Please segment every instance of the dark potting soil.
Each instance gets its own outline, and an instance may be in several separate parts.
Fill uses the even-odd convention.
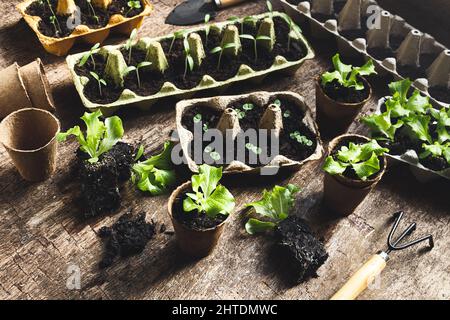
[[[307,50],[303,43],[295,40],[291,40],[289,51],[287,47],[288,43],[287,36],[289,29],[287,24],[279,17],[274,17],[276,40],[273,51],[269,53],[262,47],[258,47],[258,59],[255,63],[253,46],[248,42],[243,40],[243,49],[237,57],[222,56],[220,67],[218,68],[219,54],[210,54],[211,49],[220,44],[221,36],[212,32],[209,36],[206,52],[206,57],[199,68],[195,67],[193,71],[187,70],[186,76],[184,76],[186,65],[182,39],[176,39],[169,54],[172,39],[165,39],[160,42],[165,53],[170,67],[162,74],[154,72],[146,72],[144,67],[140,72],[141,87],[138,85],[136,72],[132,72],[125,77],[125,87],[142,96],[152,95],[158,92],[164,82],[170,82],[180,89],[191,89],[197,86],[206,74],[218,81],[228,80],[236,75],[241,65],[246,64],[255,70],[264,70],[272,66],[276,55],[284,56],[289,61],[297,61],[306,55]],[[77,74],[87,76],[91,79],[84,89],[84,93],[88,99],[95,103],[104,104],[116,101],[120,96],[124,88],[117,88],[109,84],[102,88],[102,95],[96,81],[88,74],[94,64],[87,63],[83,68],[76,68]],[[133,47],[129,65],[135,65],[145,60],[145,52]],[[256,34],[256,30],[244,23],[244,32]],[[130,58],[127,50],[121,49],[126,61]],[[205,39],[205,31],[199,31],[200,36]],[[103,73],[99,69],[98,74],[103,77]]]
[[[56,15],[57,20],[56,28],[50,21],[50,17],[52,17],[54,12],[56,14],[57,0],[49,0],[51,6],[51,10],[47,1],[36,0],[26,8],[26,13],[32,16],[39,16],[41,19],[38,26],[38,30],[44,35],[51,37],[60,38],[69,36],[72,32],[76,25],[70,28],[72,17],[66,16]],[[96,29],[104,27],[108,24],[110,17],[114,14],[122,14],[129,13],[125,16],[130,17],[137,15],[143,11],[143,4],[140,9],[134,9],[128,12],[128,7],[127,0],[113,0],[112,2],[106,10],[94,7],[95,15],[86,0],[75,0],[75,4],[80,8],[81,16],[81,24],[87,26],[92,29]],[[94,17],[97,16],[98,20]]]
[[[378,60],[383,60],[389,57],[394,57],[395,55],[394,51],[389,47],[388,48],[374,47],[368,47],[367,50],[370,55],[374,58]]]
[[[240,115],[239,119],[239,123],[241,130],[245,131],[249,129],[253,129],[257,130],[259,127],[261,119],[265,110],[265,109],[253,102],[246,99],[241,99],[243,100],[238,100],[233,102],[227,107],[233,109]],[[250,110],[246,110],[242,107],[246,104],[252,104],[254,107]]]
[[[117,256],[126,257],[139,254],[144,250],[146,245],[156,234],[156,224],[152,221],[149,223],[145,221],[145,213],[141,213],[135,217],[133,217],[132,213],[128,212],[120,217],[117,222],[110,227],[102,227],[99,231],[98,236],[106,241],[103,257],[99,265],[102,269],[110,266]]]
[[[395,51],[399,48],[402,42],[404,41],[405,37],[404,35],[396,34],[390,34],[389,41],[389,45],[392,50]]]
[[[348,146],[350,142],[352,142],[356,144],[363,144],[367,142],[363,139],[358,137],[349,137],[342,139],[338,145],[332,150],[330,155],[335,159],[337,159],[337,154],[340,149],[344,146]],[[360,180],[359,178],[351,167],[349,165],[342,175],[350,179],[355,180]],[[369,180],[374,179],[382,172],[382,168],[384,167],[384,157],[380,156],[378,159],[380,163],[380,170],[374,174],[368,177]]]
[[[446,103],[450,103],[450,89],[444,86],[436,86],[429,88],[429,90],[428,90],[431,96],[437,100]]]
[[[194,120],[197,115],[201,115],[201,123],[202,127],[205,123],[207,128],[215,128],[217,125],[221,116],[221,111],[215,108],[207,106],[196,105],[185,110],[182,116],[181,124],[189,131],[194,132],[194,125],[198,124]]]
[[[324,86],[321,84],[322,89],[329,98],[335,101],[343,103],[358,103],[363,101],[368,98],[369,94],[369,87],[364,83],[364,90],[357,90],[353,87],[348,88],[341,85],[336,79],[331,82],[329,82]]]
[[[120,183],[129,180],[131,173],[131,167],[134,160],[134,148],[130,145],[119,141],[110,151],[100,156],[99,161],[95,163],[88,163],[86,154],[78,149],[77,152],[77,158],[79,162],[79,176],[81,188],[81,197],[82,207],[85,217],[89,217],[96,216],[103,213],[113,212],[119,208],[121,200],[119,191]]]
[[[218,225],[227,219],[227,215],[218,214],[215,218],[211,218],[204,213],[201,213],[196,210],[191,212],[187,213],[183,211],[183,200],[187,197],[184,193],[174,200],[173,209],[173,217],[179,222],[188,228],[192,230],[199,231],[216,227]],[[186,192],[193,192],[190,190]]]
[[[426,78],[426,76],[425,71],[421,68],[416,67],[418,66],[406,65],[399,65],[401,64],[397,65],[397,71],[401,76],[405,78],[409,78],[412,80],[420,78]]]
[[[366,34],[368,30],[367,24],[368,16],[361,16],[361,20],[360,22],[361,28],[357,29],[349,30],[343,30],[339,33],[347,39],[352,41],[358,38],[366,38]]]
[[[312,232],[306,221],[296,216],[291,215],[277,225],[275,232],[276,245],[279,249],[281,254],[285,259],[284,266],[287,268],[282,270],[289,272],[298,284],[312,277],[316,277],[318,268],[329,258],[322,242],[318,240]]]

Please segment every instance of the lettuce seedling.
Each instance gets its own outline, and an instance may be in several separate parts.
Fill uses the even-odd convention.
[[[290,211],[295,203],[295,194],[299,192],[300,188],[292,184],[289,184],[285,187],[276,185],[271,191],[264,190],[262,199],[252,203],[246,204],[246,207],[252,207],[258,215],[262,216],[265,220],[261,220],[254,218],[250,218],[247,222],[245,226],[247,233],[252,234],[260,233],[274,228],[279,223],[288,217]]]
[[[134,42],[137,36],[137,28],[133,29],[128,40],[127,41],[125,45],[125,49],[128,50],[128,57],[127,64],[131,64],[132,50],[134,43]]]
[[[239,109],[236,110],[238,118],[239,119],[244,119],[247,111],[250,111],[254,109],[254,104],[252,103],[244,103],[242,107],[243,110]]]
[[[94,51],[98,49],[100,47],[100,43],[96,43],[88,52],[83,55],[79,62],[79,65],[80,67],[84,66],[89,59],[92,61],[94,70],[95,70],[96,66],[94,56],[93,58]]]
[[[136,67],[134,66],[130,66],[125,69],[123,73],[124,75],[125,76],[130,73],[134,71],[136,72],[138,86],[139,88],[141,87],[140,74],[139,70],[142,68],[152,65],[152,63],[147,61],[142,61],[144,62],[140,62]]]
[[[411,96],[408,97],[412,82],[408,79],[402,80],[388,84],[392,97],[388,98],[385,103],[387,110],[391,110],[391,117],[407,117],[414,113],[419,114],[425,114],[427,110],[431,108],[431,104],[429,102],[429,97],[423,96],[421,95],[419,90],[415,89]]]
[[[290,33],[293,31],[298,34],[302,33],[302,31],[298,25],[286,14],[282,14],[281,16],[286,23],[288,24],[289,28],[289,33],[287,38],[288,38],[287,48],[288,52],[290,50],[291,40]]]
[[[295,132],[290,133],[290,138],[295,140],[300,144],[307,146],[312,146],[313,144],[313,142],[305,136],[303,135],[298,131],[293,131]]]
[[[439,143],[443,143],[447,141],[450,141],[450,134],[447,128],[449,128],[450,126],[450,108],[441,108],[439,111],[431,107],[430,112],[433,117],[437,122],[437,128],[436,130],[438,134],[438,141]]]
[[[399,128],[403,126],[403,121],[399,120],[394,124],[392,123],[391,118],[391,111],[389,110],[381,114],[373,114],[366,116],[361,119],[363,123],[367,125],[376,135],[378,140],[379,138],[386,139],[393,141],[395,137],[396,132]]]
[[[230,48],[235,48],[237,44],[233,43],[226,43],[222,45],[224,46],[219,46],[214,48],[209,52],[212,54],[220,53],[219,54],[218,61],[216,69],[219,70],[223,53],[224,50]]]
[[[199,167],[199,175],[193,175],[191,179],[193,193],[186,193],[187,198],[184,199],[183,204],[183,210],[186,214],[195,210],[200,213],[205,213],[208,217],[213,218],[219,214],[228,215],[232,212],[235,206],[235,201],[234,197],[227,188],[222,185],[218,184],[222,176],[222,167],[217,168],[204,164]]]
[[[343,64],[340,58],[339,52],[333,56],[332,60],[335,70],[331,72],[327,72],[321,75],[321,79],[322,87],[335,80],[339,82],[339,84],[347,88],[355,88],[355,90],[364,90],[364,84],[358,81],[358,76],[365,76],[377,73],[371,59],[367,61],[367,63],[361,67],[354,67],[350,65]]]
[[[84,122],[86,126],[86,135],[83,134],[79,126],[74,127],[65,132],[59,133],[56,138],[60,142],[66,141],[68,136],[73,135],[76,137],[80,145],[80,150],[86,153],[90,156],[89,163],[96,163],[101,155],[111,150],[114,145],[123,137],[124,131],[121,119],[116,116],[106,118],[103,123],[99,118],[103,115],[99,109],[98,111],[91,113],[85,113],[81,118]]]
[[[141,8],[141,4],[140,1],[128,1],[127,4],[128,8],[129,8],[127,12],[126,11],[125,16],[129,16],[127,15],[134,9],[139,9]]]
[[[256,38],[249,34],[242,34],[238,37],[245,39],[251,40],[253,42],[254,52],[254,61],[256,62],[258,58],[257,49],[257,42],[260,41],[270,41],[271,39],[270,37],[266,36],[257,36]]]
[[[102,86],[107,86],[107,82],[103,79],[96,73],[91,71],[90,74],[97,82],[99,91],[99,95],[102,96]]]
[[[372,141],[362,144],[357,144],[350,142],[348,147],[343,145],[334,158],[331,155],[326,158],[323,170],[332,175],[338,175],[343,174],[348,167],[352,168],[358,177],[363,181],[367,180],[367,178],[380,171],[380,162],[378,157],[389,151],[389,150],[380,146],[376,140],[370,140]]]
[[[419,114],[412,114],[412,115],[408,117],[403,119],[405,126],[406,126],[411,130],[415,137],[422,141],[427,142],[431,144],[433,142],[429,130],[429,124],[431,119],[430,116],[426,116]]]
[[[423,144],[422,147],[424,151],[420,153],[419,158],[422,159],[429,157],[429,156],[434,157],[439,157],[443,156],[449,165],[450,165],[450,142],[446,143],[447,144],[442,144],[437,141],[432,144]]]
[[[192,72],[194,68],[194,61],[192,55],[191,57],[191,52],[188,40],[187,41],[187,37],[186,36],[183,40],[184,51],[185,57],[185,68],[183,76],[183,79],[185,79],[188,71],[188,67],[191,72]]]
[[[144,192],[148,192],[153,196],[163,194],[171,187],[175,185],[176,181],[176,177],[171,158],[171,152],[173,147],[173,143],[169,141],[165,142],[163,151],[159,154],[155,155],[144,161],[138,162],[133,165],[131,180],[134,185],[140,190]],[[143,147],[141,147],[136,156],[136,162],[140,159],[144,153]]]

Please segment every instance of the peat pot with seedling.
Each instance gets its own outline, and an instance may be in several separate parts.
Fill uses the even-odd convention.
[[[352,134],[346,134],[334,138],[330,143],[328,149],[328,156],[325,160],[323,168],[325,172],[324,187],[324,200],[327,206],[332,210],[343,216],[350,215],[376,185],[383,175],[385,171],[387,162],[384,154],[390,150],[380,146],[376,140],[371,140],[363,136]]]
[[[356,116],[371,97],[372,91],[370,84],[364,77],[376,73],[372,60],[369,60],[366,64],[361,67],[355,67],[342,63],[339,54],[335,54],[332,59],[334,70],[322,74],[316,81],[316,96],[317,120],[321,133],[330,136],[334,136],[343,132],[347,129]]]
[[[190,256],[197,257],[204,257],[211,253],[214,248],[217,244],[222,233],[227,219],[234,209],[235,205],[235,199],[228,189],[219,183],[222,176],[222,167],[218,168],[202,164],[199,168],[199,174],[192,176],[191,181],[183,184],[174,191],[170,197],[168,203],[168,211],[175,230],[178,244],[182,252]]]

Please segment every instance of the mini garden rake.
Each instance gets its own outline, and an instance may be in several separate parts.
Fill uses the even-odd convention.
[[[429,250],[430,250],[434,247],[434,243],[432,235],[428,235],[401,245],[400,242],[412,233],[416,228],[416,223],[413,223],[407,228],[403,232],[396,240],[392,239],[402,218],[404,213],[401,211],[394,214],[395,221],[389,234],[387,242],[388,248],[386,251],[380,251],[369,259],[348,281],[330,300],[348,300],[355,299],[359,294],[365,290],[368,286],[381,272],[385,268],[386,264],[389,259],[389,254],[393,251],[402,250],[424,241],[428,240]]]

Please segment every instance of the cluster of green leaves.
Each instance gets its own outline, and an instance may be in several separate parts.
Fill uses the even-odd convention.
[[[408,78],[400,81],[390,83],[389,88],[392,95],[385,100],[385,104],[386,110],[380,114],[373,114],[362,118],[362,120],[371,130],[374,137],[379,140],[385,140],[394,141],[397,131],[401,129],[401,133],[407,135],[414,140],[421,141],[423,150],[420,154],[420,158],[425,158],[429,156],[443,156],[450,165],[449,158],[445,157],[450,141],[450,109],[443,108],[439,110],[433,108],[427,96],[422,96],[417,88],[409,95],[412,83]],[[433,134],[430,131],[430,124],[435,124],[437,136],[436,142],[433,138]]]
[[[272,229],[280,222],[288,217],[290,211],[295,203],[295,194],[299,192],[300,188],[289,183],[286,187],[276,185],[271,191],[264,190],[262,200],[247,204],[246,207],[252,207],[258,215],[265,219],[262,220],[254,218],[250,218],[247,222],[245,226],[246,231],[250,234],[260,233]]]
[[[134,9],[140,9],[141,7],[141,2],[138,0],[134,1],[129,1],[127,2],[128,10],[125,14],[125,16],[129,16],[127,15]]]
[[[222,177],[222,167],[217,168],[204,164],[199,167],[199,175],[193,175],[191,179],[193,192],[186,193],[186,197],[183,201],[183,210],[186,214],[195,210],[200,213],[204,213],[209,217],[214,218],[219,214],[228,215],[232,212],[235,206],[235,201],[234,197],[229,190],[219,183],[219,182]]]
[[[323,87],[328,83],[332,82],[336,80],[341,85],[347,88],[355,88],[355,90],[364,90],[364,85],[362,82],[358,81],[358,77],[363,76],[367,76],[372,74],[376,74],[375,68],[371,59],[365,64],[361,67],[355,67],[342,63],[339,53],[337,53],[332,57],[332,62],[335,70],[331,72],[325,72],[321,77],[321,82]]]
[[[96,81],[98,86],[99,91],[99,95],[102,96],[102,86],[107,86],[107,82],[99,75],[95,72],[91,71],[90,74]]]
[[[255,106],[254,105],[253,103],[245,103],[244,105],[243,103],[242,109],[236,109],[237,115],[239,120],[240,119],[244,119],[246,115],[246,112],[249,111],[253,110]]]
[[[312,146],[313,144],[313,142],[305,136],[303,135],[298,131],[293,131],[295,132],[290,133],[290,138],[295,140],[299,143],[306,146]]]
[[[98,111],[91,113],[85,113],[81,118],[84,122],[86,126],[86,135],[83,134],[79,126],[74,127],[65,132],[59,133],[57,136],[57,140],[61,142],[65,141],[68,136],[72,135],[76,137],[80,146],[80,150],[86,153],[90,156],[89,162],[94,163],[98,161],[100,156],[112,149],[113,146],[123,137],[124,131],[121,119],[116,116],[106,118],[104,122],[99,119],[103,115],[99,109]]]
[[[389,150],[380,146],[376,140],[373,139],[365,144],[357,144],[350,142],[348,146],[342,146],[340,150],[336,153],[336,158],[330,155],[326,159],[323,168],[325,171],[332,175],[338,175],[343,174],[346,169],[350,167],[355,172],[359,179],[364,181],[374,174],[380,171],[380,162],[378,157],[389,151]]]
[[[159,195],[164,193],[171,187],[175,185],[176,181],[176,177],[171,158],[171,152],[173,147],[173,143],[169,141],[165,142],[163,151],[159,154],[155,155],[144,161],[138,161],[143,156],[144,152],[143,146],[140,148],[136,156],[136,162],[132,168],[132,175],[131,179],[133,184],[140,190],[144,192],[148,192],[152,195]]]
[[[129,64],[131,63],[132,51],[136,37],[137,37],[137,28],[133,29],[128,40],[126,41],[125,45],[125,49],[128,50],[128,57],[127,64]]]
[[[95,60],[93,56],[94,55],[94,51],[98,49],[100,47],[100,43],[96,43],[90,50],[83,55],[79,62],[79,66],[81,67],[84,66],[89,59],[92,61],[94,70],[96,69],[96,65]]]

